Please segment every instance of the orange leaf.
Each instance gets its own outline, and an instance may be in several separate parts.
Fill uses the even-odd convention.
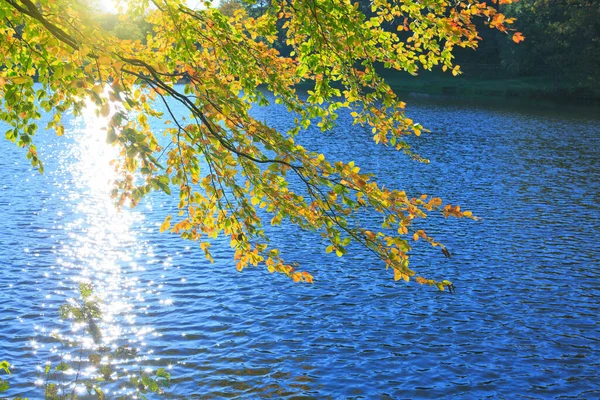
[[[492,26],[497,26],[502,25],[505,19],[505,17],[503,14],[499,13],[495,15],[494,16],[492,20]]]
[[[523,36],[521,32],[515,32],[517,33],[513,34],[512,39],[515,43],[519,43],[524,40],[525,40],[525,36]]]
[[[302,275],[304,279],[307,283],[313,283],[313,278],[311,274],[307,272],[302,272]]]

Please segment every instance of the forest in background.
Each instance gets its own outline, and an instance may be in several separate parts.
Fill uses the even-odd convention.
[[[412,76],[404,72],[390,71],[381,72],[396,90],[455,95],[472,95],[559,99],[579,102],[583,101],[600,102],[600,8],[595,0],[521,0],[513,4],[497,5],[508,18],[516,18],[515,28],[522,32],[525,40],[518,44],[513,43],[511,35],[487,28],[484,20],[480,20],[478,28],[482,39],[477,50],[459,48],[456,52],[456,62],[461,65],[462,75],[454,78],[451,73],[439,70],[429,71],[420,71],[418,76]],[[102,26],[122,39],[142,40],[152,31],[152,27],[143,21],[120,20],[117,15],[103,12],[97,7]],[[224,14],[233,15],[237,9],[244,8],[250,16],[257,16],[269,11],[269,0],[258,0],[251,5],[241,0],[222,0],[219,7]],[[371,17],[370,0],[358,0],[360,8],[367,17]],[[283,54],[290,51],[282,34],[276,45]],[[401,29],[402,21],[395,20],[387,24],[387,28],[394,31]]]

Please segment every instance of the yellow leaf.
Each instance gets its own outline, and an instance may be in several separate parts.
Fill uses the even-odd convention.
[[[30,77],[22,76],[18,77],[12,77],[10,78],[13,83],[18,85],[26,83],[30,81],[31,79]]]
[[[111,60],[109,57],[105,56],[100,56],[99,58],[98,56],[97,63],[100,65],[110,65],[111,61]]]
[[[101,107],[101,108],[100,112],[103,117],[107,117],[109,115],[110,111],[110,107],[109,103],[104,103]]]
[[[402,274],[399,270],[395,269],[394,270],[394,280],[397,281],[401,279],[402,278]]]
[[[164,221],[161,225],[160,227],[160,231],[161,233],[169,229],[171,225],[171,216],[167,216]]]

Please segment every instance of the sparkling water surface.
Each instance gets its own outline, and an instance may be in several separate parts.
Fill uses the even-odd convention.
[[[358,247],[342,258],[326,254],[319,236],[287,226],[270,228],[274,243],[290,261],[298,261],[315,276],[315,285],[298,284],[260,268],[236,272],[227,240],[216,241],[212,247],[215,263],[208,262],[197,245],[158,231],[164,216],[175,211],[176,199],[155,193],[134,209],[115,210],[108,195],[114,150],[105,144],[104,122],[91,114],[66,120],[66,135],[58,139],[52,132],[40,132],[35,141],[47,168],[42,176],[30,167],[23,152],[6,141],[0,147],[0,268],[0,357],[14,365],[8,397],[43,398],[45,365],[76,360],[80,348],[66,345],[56,337],[92,345],[84,327],[58,318],[58,307],[77,294],[78,282],[93,282],[105,313],[100,326],[105,347],[133,349],[133,357],[113,362],[116,373],[166,367],[174,379],[164,398],[416,398],[600,398],[600,117],[595,109],[581,112],[559,108],[500,107],[449,100],[411,99],[407,114],[433,131],[411,142],[419,153],[432,161],[424,165],[370,142],[370,130],[356,126],[343,114],[335,132],[306,131],[299,139],[306,147],[323,153],[332,160],[354,161],[366,172],[376,173],[386,186],[404,189],[413,195],[438,195],[482,217],[478,222],[431,217],[420,223],[437,239],[446,244],[454,256],[450,259],[419,241],[413,250],[412,266],[421,274],[454,281],[457,291],[454,295],[414,284],[394,283],[390,272]],[[275,106],[254,110],[256,116],[284,129],[289,126],[290,114]],[[108,393],[135,397],[116,382]]]

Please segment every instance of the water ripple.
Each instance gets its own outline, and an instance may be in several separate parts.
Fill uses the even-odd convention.
[[[459,291],[453,296],[415,285],[395,284],[379,264],[357,248],[342,259],[325,254],[313,235],[284,227],[269,228],[274,241],[285,255],[299,261],[316,275],[316,285],[299,285],[256,268],[236,274],[227,242],[214,243],[215,264],[208,263],[199,249],[174,237],[157,233],[161,220],[174,206],[173,200],[157,194],[146,200],[139,208],[115,214],[101,190],[107,175],[97,151],[104,139],[101,131],[90,136],[83,120],[73,120],[65,138],[57,139],[44,132],[38,138],[38,148],[47,165],[43,177],[32,171],[19,153],[5,145],[0,151],[0,212],[6,225],[0,235],[0,355],[15,364],[11,393],[39,397],[40,389],[33,386],[47,360],[55,363],[70,354],[52,338],[52,331],[79,337],[70,324],[57,318],[57,308],[75,294],[78,281],[93,281],[104,302],[105,344],[116,347],[127,344],[138,351],[134,358],[120,360],[120,369],[168,367],[174,378],[168,398],[441,398],[445,397],[502,398],[595,398],[600,396],[599,246],[596,235],[600,230],[600,120],[543,111],[512,110],[429,102],[412,106],[407,112],[433,131],[413,143],[419,152],[432,160],[430,164],[416,164],[383,147],[366,145],[370,131],[350,124],[348,116],[339,116],[345,135],[308,131],[300,139],[333,159],[353,158],[365,172],[376,172],[384,184],[408,189],[412,193],[438,194],[475,212],[482,220],[477,223],[431,217],[421,223],[454,252],[450,260],[420,245],[414,249],[413,262],[421,273],[454,280]],[[272,107],[255,110],[256,116],[285,127],[289,120],[286,110]]]

